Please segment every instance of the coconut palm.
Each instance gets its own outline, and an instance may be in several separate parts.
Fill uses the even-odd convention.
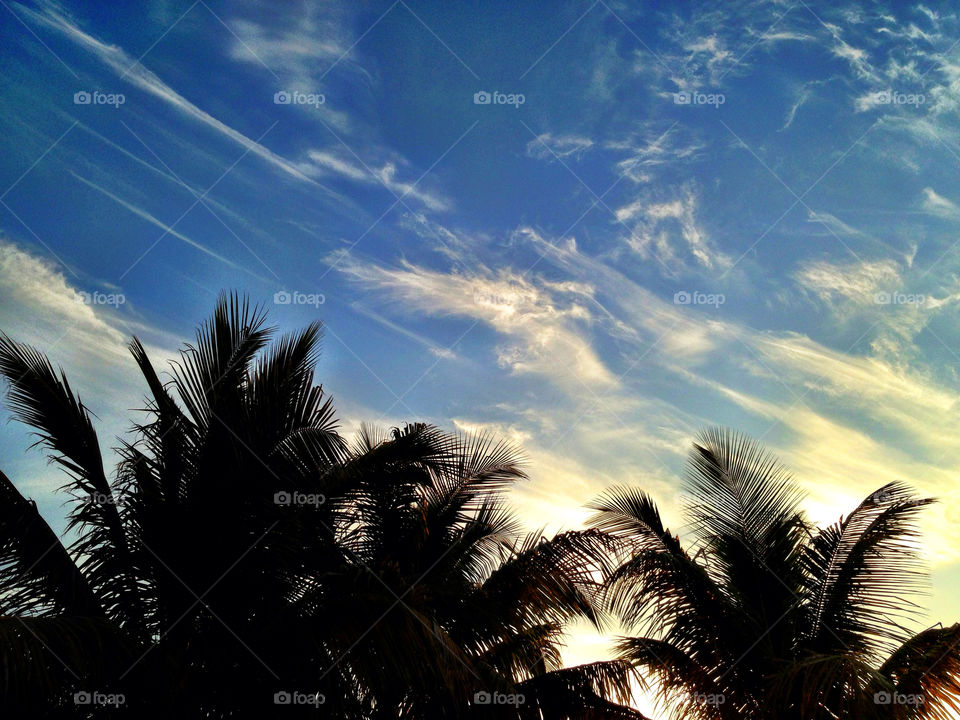
[[[917,516],[932,500],[916,497],[904,483],[895,482],[878,489],[841,521],[818,530],[800,512],[801,493],[783,466],[754,442],[730,431],[712,430],[701,435],[690,454],[686,475],[688,538],[686,543],[664,526],[656,504],[645,492],[629,487],[612,488],[593,503],[592,526],[609,534],[620,542],[621,563],[607,579],[606,596],[611,607],[634,634],[619,641],[619,658],[631,663],[647,683],[658,689],[664,706],[677,718],[797,718],[948,718],[960,708],[960,625],[930,628],[913,635],[919,605],[914,602],[925,578],[917,553]]]
[[[138,339],[129,346],[148,388],[145,419],[121,445],[116,473],[109,481],[90,411],[48,359],[36,350],[0,335],[0,373],[10,381],[8,403],[16,417],[34,429],[38,443],[68,475],[63,489],[71,497],[66,540],[61,540],[8,479],[0,474],[0,701],[6,717],[82,717],[102,709],[75,700],[123,698],[121,711],[137,717],[263,717],[285,702],[289,716],[315,715],[319,702],[335,717],[457,717],[494,712],[499,716],[640,717],[610,701],[627,697],[628,666],[623,661],[560,669],[559,654],[563,624],[575,616],[601,623],[595,597],[604,541],[597,532],[523,535],[504,503],[503,489],[524,476],[514,449],[486,438],[465,439],[419,423],[389,432],[364,430],[352,446],[339,435],[331,401],[313,380],[321,333],[318,323],[275,340],[262,311],[235,295],[222,297],[163,382]],[[525,703],[485,706],[482,692],[524,697]]]
[[[393,430],[392,439],[376,429],[364,429],[344,467],[357,474],[337,533],[348,553],[365,569],[364,623],[377,623],[369,641],[358,654],[356,667],[376,675],[364,684],[377,687],[384,717],[421,717],[458,717],[464,715],[563,718],[641,718],[638,712],[610,703],[629,699],[630,666],[623,662],[603,662],[561,669],[560,650],[564,625],[573,618],[586,618],[599,628],[603,621],[596,603],[597,575],[607,564],[609,541],[598,531],[564,532],[548,540],[541,532],[523,533],[501,493],[523,476],[515,450],[484,435],[466,440],[421,424]],[[420,637],[416,653],[396,643],[400,637]],[[487,707],[484,700],[506,704]],[[391,457],[402,451],[400,463]],[[412,455],[407,447],[420,445]]]

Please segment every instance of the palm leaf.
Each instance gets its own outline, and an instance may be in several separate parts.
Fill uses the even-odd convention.
[[[903,623],[908,622],[916,615],[917,607],[909,599],[920,591],[925,575],[917,566],[918,532],[916,521],[920,510],[934,501],[915,498],[905,484],[895,482],[886,485],[870,496],[844,520],[823,530],[809,543],[804,559],[806,574],[806,616],[804,630],[804,646],[816,652],[864,652],[876,658],[905,641],[910,635]]]
[[[0,615],[43,615],[70,614],[94,617],[103,616],[102,610],[85,579],[61,542],[40,515],[34,502],[23,498],[6,476],[0,471]]]
[[[946,628],[934,627],[915,635],[894,651],[879,669],[879,679],[867,689],[864,700],[872,700],[874,693],[895,693],[904,700],[921,698],[920,702],[902,702],[898,704],[909,706],[913,719],[948,720],[960,713],[960,623]]]

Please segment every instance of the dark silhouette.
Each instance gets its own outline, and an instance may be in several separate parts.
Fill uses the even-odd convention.
[[[65,547],[15,485],[0,473],[0,713],[5,717],[262,718],[266,717],[409,718],[472,717],[641,718],[641,714],[613,703],[629,699],[630,663],[622,660],[560,669],[559,652],[562,628],[573,617],[602,622],[597,593],[612,543],[600,530],[524,535],[503,500],[503,490],[524,476],[515,449],[486,437],[463,438],[418,423],[388,432],[366,428],[351,445],[338,434],[332,404],[313,377],[321,333],[318,323],[272,342],[263,312],[234,295],[222,297],[164,383],[136,338],[129,347],[149,389],[145,418],[122,445],[114,479],[109,481],[88,409],[44,355],[0,334],[0,372],[9,382],[8,406],[68,476],[70,546]]]
[[[718,719],[789,718],[798,720],[896,718],[949,718],[960,709],[960,625],[933,627],[914,635],[907,628],[919,608],[912,601],[924,577],[917,555],[916,515],[932,500],[915,497],[903,483],[892,483],[880,488],[837,524],[817,530],[799,512],[800,491],[780,464],[749,439],[727,431],[715,430],[703,434],[691,453],[686,480],[689,502],[685,509],[690,531],[688,550],[663,524],[653,499],[638,489],[616,487],[595,501],[592,526],[619,540],[622,564],[607,580],[606,595],[612,609],[641,636],[624,638],[619,645],[620,657],[632,663],[643,676],[655,680],[672,718]]]
[[[663,524],[652,498],[633,488],[614,488],[595,501],[591,529],[557,534],[524,533],[505,502],[504,490],[525,477],[517,450],[487,436],[461,437],[420,423],[386,430],[365,427],[351,444],[339,434],[331,401],[313,380],[321,333],[318,323],[275,340],[262,312],[237,296],[223,296],[163,382],[136,338],[129,347],[149,389],[144,420],[119,448],[120,460],[110,482],[87,408],[45,356],[0,334],[0,372],[9,382],[8,405],[68,477],[64,490],[71,496],[66,547],[6,476],[0,474],[0,706],[3,718],[181,717],[502,718],[644,720],[628,706],[632,678],[658,692],[675,718],[886,718],[942,718],[960,706],[960,626],[909,632],[920,580],[915,517],[929,503],[898,482],[883,486],[838,524],[817,530],[799,512],[800,492],[780,465],[753,442],[724,430],[709,431],[694,445],[687,478],[690,551]],[[610,612],[641,636],[621,639],[619,660],[560,668],[563,628],[579,617],[602,629]]]

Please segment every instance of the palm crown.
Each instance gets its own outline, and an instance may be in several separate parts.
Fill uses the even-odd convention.
[[[92,691],[125,699],[121,709],[136,717],[260,718],[285,703],[290,717],[323,711],[342,718],[643,718],[626,706],[632,678],[658,687],[677,718],[945,718],[960,706],[960,626],[909,632],[924,574],[918,568],[916,518],[928,501],[897,482],[881,488],[837,524],[817,530],[801,514],[799,490],[779,463],[746,438],[721,430],[704,433],[691,454],[687,475],[689,546],[664,527],[653,499],[638,489],[613,488],[595,501],[592,528],[555,535],[523,532],[503,492],[525,476],[517,450],[488,436],[462,437],[420,423],[387,430],[365,426],[351,443],[339,434],[331,401],[313,378],[321,334],[318,323],[275,339],[262,311],[237,296],[223,296],[163,382],[136,338],[130,349],[149,389],[145,419],[121,445],[116,470],[109,480],[89,410],[45,356],[0,334],[0,373],[10,381],[9,406],[68,477],[64,489],[71,498],[66,546],[10,481],[0,473],[0,702],[6,717],[89,717],[89,708],[72,696]],[[618,659],[563,669],[560,656],[565,624],[580,617],[601,628],[610,612],[640,635],[620,640]]]
[[[654,501],[641,490],[623,487],[610,490],[593,503],[593,526],[620,540],[621,564],[607,579],[606,599],[627,625],[641,634],[619,642],[620,655],[658,686],[676,718],[946,718],[960,707],[960,625],[931,628],[914,635],[907,630],[919,607],[911,601],[925,579],[917,558],[917,514],[932,500],[913,496],[905,485],[895,482],[880,488],[837,524],[816,530],[799,510],[800,491],[778,461],[745,437],[721,429],[704,432],[690,455],[686,479],[689,543],[686,547],[664,526]]]
[[[523,535],[501,496],[506,486],[525,477],[515,449],[486,437],[464,438],[419,423],[387,432],[365,427],[352,445],[339,436],[330,399],[313,380],[321,333],[318,323],[270,342],[273,332],[261,311],[235,295],[222,297],[164,383],[136,338],[130,349],[149,389],[147,418],[122,445],[115,478],[109,481],[88,409],[43,354],[0,335],[0,372],[10,381],[9,406],[69,477],[64,488],[72,498],[68,529],[77,539],[66,547],[5,476],[0,475],[0,605],[1,704],[9,715],[85,717],[87,708],[75,704],[70,694],[95,690],[124,698],[124,708],[139,717],[166,716],[172,711],[197,717],[261,717],[280,701],[290,713],[314,714],[319,703],[339,717],[458,717],[487,712],[483,694],[498,693],[513,703],[496,709],[498,716],[641,717],[609,700],[628,697],[629,664],[619,661],[560,669],[559,650],[564,623],[577,616],[599,624],[596,570],[604,565],[604,540],[594,531]]]

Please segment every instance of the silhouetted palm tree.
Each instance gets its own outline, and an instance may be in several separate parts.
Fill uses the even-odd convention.
[[[500,493],[522,475],[514,449],[481,436],[470,441],[444,434],[428,426],[417,425],[394,431],[392,439],[375,430],[364,429],[345,467],[357,476],[337,533],[348,553],[368,572],[363,577],[365,614],[359,625],[377,624],[356,665],[374,676],[365,684],[379,689],[383,717],[408,717],[461,716],[470,705],[472,714],[547,718],[642,717],[633,711],[610,704],[606,698],[629,698],[629,665],[619,661],[561,669],[559,646],[565,622],[583,616],[599,627],[601,618],[595,603],[597,576],[607,560],[605,537],[596,531],[562,533],[549,540],[539,532],[523,534]],[[523,698],[523,704],[487,707],[473,700]],[[404,638],[418,638],[415,651],[400,643]]]
[[[603,568],[605,539],[597,532],[521,535],[502,498],[502,490],[523,476],[513,449],[482,437],[469,440],[417,424],[387,433],[365,430],[352,447],[338,435],[331,402],[313,381],[321,331],[318,323],[271,343],[263,312],[235,296],[223,297],[163,383],[137,339],[130,348],[149,388],[147,418],[122,445],[115,480],[109,482],[88,409],[43,354],[0,335],[0,371],[10,382],[9,405],[69,477],[64,489],[73,497],[68,529],[74,541],[66,547],[4,475],[0,477],[0,704],[6,716],[86,717],[102,708],[75,704],[74,693],[98,692],[100,702],[124,696],[123,711],[134,717],[272,717],[278,701],[290,700],[286,715],[314,715],[322,697],[326,714],[339,717],[456,717],[483,714],[556,718],[641,717],[609,701],[628,697],[629,665],[619,661],[559,669],[562,625],[576,615],[598,623],[596,572]],[[487,692],[515,704],[484,705]]]
[[[838,718],[948,718],[960,708],[960,625],[931,628],[914,635],[907,629],[919,608],[912,601],[924,577],[917,555],[916,515],[932,500],[916,498],[901,482],[884,485],[839,523],[817,530],[799,512],[800,492],[783,467],[755,443],[729,431],[713,430],[701,435],[690,456],[685,484],[690,499],[685,508],[690,535],[687,547],[664,526],[654,501],[640,490],[625,487],[610,490],[593,503],[592,526],[620,540],[622,563],[607,579],[607,600],[624,622],[641,636],[624,638],[619,644],[620,658],[630,662],[656,687],[675,718],[793,718],[807,720]]]

